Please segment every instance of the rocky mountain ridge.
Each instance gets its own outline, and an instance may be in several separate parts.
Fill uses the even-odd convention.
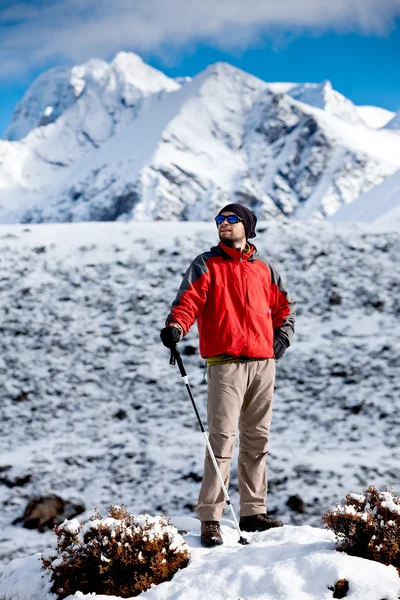
[[[400,167],[400,135],[392,128],[374,129],[366,126],[354,105],[327,82],[320,84],[270,84],[225,63],[214,64],[193,79],[173,80],[148,66],[133,53],[119,53],[110,64],[96,59],[70,69],[57,69],[41,75],[18,106],[4,141],[0,141],[0,223],[105,220],[207,220],[226,202],[239,201],[249,206],[262,218],[325,218],[384,180]]]

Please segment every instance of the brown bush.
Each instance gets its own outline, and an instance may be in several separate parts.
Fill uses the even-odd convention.
[[[66,521],[54,529],[57,536],[57,556],[43,557],[43,565],[52,572],[53,585],[52,590],[60,600],[76,592],[116,595],[125,598],[135,596],[146,590],[153,584],[157,584],[170,579],[179,569],[187,566],[190,556],[186,543],[166,517],[152,517],[148,515],[132,516],[123,507],[111,506],[107,519],[102,517],[98,512],[84,525],[76,519]]]
[[[346,553],[380,562],[386,565],[392,565],[396,567],[400,576],[400,498],[394,495],[393,490],[386,488],[385,492],[379,492],[374,486],[370,486],[361,494],[347,494],[342,505],[338,504],[327,512],[322,518],[327,528],[333,530],[337,538],[337,549]]]

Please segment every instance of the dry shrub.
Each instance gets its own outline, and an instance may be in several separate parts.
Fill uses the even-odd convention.
[[[347,494],[343,501],[343,505],[337,504],[324,515],[322,519],[328,529],[333,530],[337,537],[337,549],[351,555],[366,558],[396,567],[400,576],[400,498],[394,495],[393,490],[386,488],[385,492],[379,492],[374,486],[370,486],[361,494]]]
[[[57,536],[57,556],[43,557],[43,565],[52,572],[53,585],[52,591],[57,594],[60,600],[76,592],[116,595],[125,598],[136,596],[151,586],[171,579],[178,570],[187,566],[190,556],[187,544],[167,518],[145,515],[131,516],[123,507],[111,506],[107,519],[102,517],[98,512],[84,525],[76,519],[66,521],[54,529]]]

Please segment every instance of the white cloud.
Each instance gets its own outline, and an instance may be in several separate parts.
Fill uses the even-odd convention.
[[[82,62],[93,56],[108,58],[121,49],[130,49],[142,53],[162,53],[167,47],[172,49],[203,41],[215,46],[233,49],[254,44],[264,31],[312,31],[321,32],[328,29],[344,32],[356,31],[368,35],[385,35],[400,14],[400,0],[52,0],[37,0],[36,4],[12,3],[0,11],[0,55],[2,62],[0,77],[18,76],[33,69],[56,61],[72,63]]]

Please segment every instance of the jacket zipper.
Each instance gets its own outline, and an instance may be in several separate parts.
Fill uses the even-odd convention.
[[[247,311],[247,292],[246,287],[247,283],[246,279],[243,275],[243,268],[244,267],[240,266],[240,276],[241,286],[244,292],[244,307]],[[248,346],[248,338],[247,323],[247,319],[244,319],[245,336],[246,348],[247,350]],[[240,259],[240,263],[243,263],[243,249],[241,252]]]

